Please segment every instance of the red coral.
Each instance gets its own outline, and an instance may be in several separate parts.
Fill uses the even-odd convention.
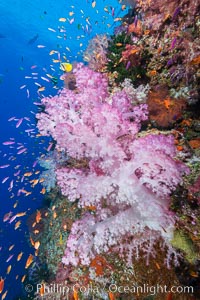
[[[181,119],[183,111],[186,107],[186,101],[183,99],[174,99],[169,96],[168,91],[166,88],[160,87],[158,89],[149,93],[148,99],[147,101],[149,109],[149,117],[151,122],[154,122],[159,126],[163,128],[167,128],[172,126],[177,120]]]
[[[130,62],[132,66],[136,66],[140,65],[141,57],[141,47],[140,47],[133,45],[127,44],[126,47],[125,51],[122,52],[122,57],[120,61],[122,61],[126,63],[127,61],[131,61]]]

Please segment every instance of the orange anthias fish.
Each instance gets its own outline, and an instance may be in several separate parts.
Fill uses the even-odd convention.
[[[30,254],[26,262],[25,269],[26,269],[30,266],[33,261],[34,257],[32,254]]]
[[[113,293],[111,292],[107,293],[109,294],[109,299],[111,300],[115,300],[115,297]]]
[[[7,268],[7,274],[9,274],[11,270],[12,266],[10,264]]]
[[[17,257],[17,261],[20,261],[23,254],[23,252],[20,252]]]
[[[26,214],[26,212],[19,212],[21,213],[17,213],[16,216],[17,217],[25,216]]]
[[[43,283],[39,291],[40,296],[44,296],[45,290],[44,284]]]
[[[75,289],[73,294],[74,300],[79,300],[77,291]]]
[[[0,281],[0,292],[1,294],[4,288],[4,280],[1,276]]]
[[[26,277],[26,275],[23,275],[22,279],[21,280],[22,284],[23,283]]]
[[[36,241],[38,242],[35,242],[34,247],[37,251],[38,250],[40,246],[40,241]]]
[[[30,235],[30,241],[32,246],[34,246],[35,243],[34,242],[32,238],[31,237]]]
[[[4,300],[5,299],[8,292],[8,290],[6,290],[4,294],[2,296],[1,300]]]
[[[46,193],[46,189],[45,188],[41,188],[43,189],[39,192],[42,194],[45,194]]]
[[[41,213],[38,209],[37,211],[36,218],[36,223],[39,223],[40,222],[42,218]]]
[[[34,186],[37,185],[39,181],[39,179],[34,179],[29,182],[32,183],[32,187],[36,187]]]
[[[15,230],[16,230],[20,227],[21,223],[21,221],[18,221],[15,225]]]

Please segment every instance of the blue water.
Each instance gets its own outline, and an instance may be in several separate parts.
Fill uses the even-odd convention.
[[[33,0],[0,0],[0,7],[0,122],[0,165],[11,164],[8,168],[0,169],[0,182],[6,177],[10,177],[5,184],[0,184],[0,277],[5,278],[5,285],[3,293],[8,289],[7,299],[12,300],[23,294],[21,279],[25,272],[25,265],[28,255],[35,252],[28,245],[28,230],[26,224],[27,217],[21,218],[22,224],[18,230],[14,230],[14,223],[3,222],[3,216],[10,211],[14,213],[26,211],[28,216],[42,205],[43,196],[40,192],[41,186],[34,188],[31,195],[27,197],[23,195],[17,196],[17,191],[25,185],[14,174],[20,169],[20,177],[23,173],[41,169],[38,165],[33,169],[33,165],[38,156],[42,154],[48,146],[48,139],[42,141],[30,136],[24,131],[28,128],[34,128],[36,123],[34,115],[37,111],[37,107],[33,102],[39,102],[36,82],[46,86],[44,95],[53,95],[58,91],[53,88],[53,83],[42,82],[41,77],[48,73],[57,78],[62,74],[58,65],[52,63],[52,57],[48,54],[52,50],[60,51],[61,56],[64,52],[69,62],[82,61],[82,53],[91,38],[100,33],[112,33],[114,28],[114,18],[124,14],[118,1],[114,0],[105,1],[99,0],[95,3],[88,0],[67,1],[63,0]],[[15,139],[16,143],[23,143],[28,150],[23,154],[17,155],[16,147],[1,144],[11,138]],[[7,121],[12,117],[18,119],[26,117],[29,121],[24,119],[21,125],[16,129],[16,121]],[[21,251],[25,252],[21,261],[17,262],[16,257]],[[10,182],[14,177],[14,185],[10,193],[8,190]],[[5,274],[9,264],[13,265],[10,274]],[[39,74],[37,79],[25,78],[25,76],[34,77],[34,72]],[[67,18],[66,22],[60,22],[58,18]],[[6,261],[10,255],[14,255],[8,264]],[[64,25],[66,32],[59,32]],[[14,244],[14,248],[9,252],[8,248]],[[58,87],[62,86],[62,82],[58,81]],[[110,12],[114,8],[114,17]],[[17,200],[18,206],[13,208]],[[38,48],[38,44],[45,47]],[[70,12],[75,14],[69,17]],[[17,281],[15,275],[19,275]],[[27,87],[20,89],[23,85]],[[30,188],[30,185],[25,188]],[[15,169],[19,165],[21,166]]]

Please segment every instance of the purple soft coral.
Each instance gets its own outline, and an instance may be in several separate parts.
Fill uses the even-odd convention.
[[[78,198],[80,207],[95,206],[95,215],[87,215],[81,220],[74,223],[67,245],[63,262],[67,264],[71,263],[76,265],[80,262],[87,265],[96,253],[108,251],[109,247],[118,247],[123,248],[123,242],[127,237],[134,241],[135,248],[145,242],[162,237],[167,244],[173,232],[174,219],[168,208],[168,197],[171,192],[182,180],[181,175],[188,170],[184,165],[175,159],[176,153],[172,136],[149,134],[143,137],[137,137],[141,122],[147,118],[147,105],[133,106],[134,101],[124,90],[115,92],[109,96],[108,89],[108,83],[104,75],[93,71],[79,63],[75,71],[77,88],[74,92],[64,89],[58,96],[43,99],[46,113],[37,114],[39,131],[43,134],[51,135],[57,143],[56,150],[65,152],[77,162],[73,168],[65,166],[58,166],[56,172],[58,184],[63,194],[68,196],[69,201],[74,201]]]

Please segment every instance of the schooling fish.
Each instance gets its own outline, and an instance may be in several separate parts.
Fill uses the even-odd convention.
[[[3,222],[5,222],[9,220],[10,220],[11,216],[12,218],[13,212],[9,211],[11,212],[5,214],[3,218]]]
[[[20,252],[17,257],[17,261],[20,261],[23,254],[23,252]]]
[[[34,257],[32,254],[30,254],[26,262],[25,269],[26,269],[32,264]]]

